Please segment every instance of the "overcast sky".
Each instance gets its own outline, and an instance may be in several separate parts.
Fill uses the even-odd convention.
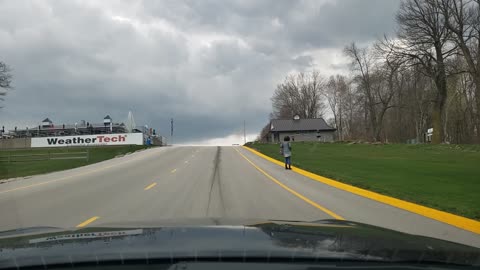
[[[108,113],[116,123],[126,120],[128,111],[132,111],[137,124],[148,124],[164,135],[170,135],[170,118],[175,118],[175,142],[221,144],[237,142],[243,133],[243,120],[247,123],[247,132],[252,139],[267,122],[271,109],[270,98],[276,86],[288,73],[316,68],[325,75],[349,72],[346,60],[342,54],[343,47],[353,41],[363,45],[370,44],[385,33],[392,33],[395,27],[394,16],[400,1],[396,0],[283,1],[279,0],[193,1],[97,1],[66,1],[0,0],[0,60],[12,66],[15,89],[9,93],[0,112],[0,124],[11,130],[15,126],[36,125],[47,116],[57,124],[78,122],[83,119],[92,122],[101,122]]]

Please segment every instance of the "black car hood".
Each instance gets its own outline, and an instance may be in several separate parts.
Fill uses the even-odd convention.
[[[217,219],[212,219],[211,223],[216,225],[197,225],[181,226],[167,225],[159,227],[146,224],[134,226],[130,224],[115,225],[106,225],[99,227],[91,227],[75,230],[62,230],[54,228],[32,228],[0,233],[0,268],[11,268],[63,264],[79,264],[91,262],[97,263],[132,260],[183,259],[206,259],[273,260],[279,258],[286,258],[292,261],[301,260],[381,261],[386,262],[444,263],[462,265],[480,265],[480,249],[441,240],[402,233],[369,225],[354,222],[334,220],[325,220],[313,222],[267,221],[249,221],[243,225],[218,225],[230,223]]]

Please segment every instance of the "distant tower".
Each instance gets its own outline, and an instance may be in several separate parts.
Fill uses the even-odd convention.
[[[133,115],[131,111],[129,111],[127,119],[125,126],[126,126],[127,132],[131,133],[131,132],[135,129],[136,125]]]
[[[103,121],[105,128],[105,133],[109,132],[108,131],[108,127],[110,127],[110,131],[112,130],[111,126],[112,122],[112,118],[108,115],[106,116],[105,116]]]

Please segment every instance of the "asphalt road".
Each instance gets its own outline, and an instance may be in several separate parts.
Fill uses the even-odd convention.
[[[200,220],[221,218],[237,220],[244,219],[272,219],[309,221],[342,217],[346,219],[370,224],[414,234],[429,236],[480,247],[480,235],[470,232],[412,213],[340,190],[312,180],[267,161],[240,147],[201,147],[187,146],[150,149],[77,169],[20,179],[0,185],[0,230],[37,226],[49,226],[69,228],[77,226],[91,226],[109,224],[138,224],[158,222]]]

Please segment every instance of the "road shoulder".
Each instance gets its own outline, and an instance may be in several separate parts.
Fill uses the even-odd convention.
[[[480,222],[470,219],[449,213],[409,202],[370,191],[342,183],[338,181],[315,174],[299,168],[293,168],[293,171],[310,179],[354,194],[366,198],[392,206],[410,212],[438,221],[478,234],[480,234]],[[283,166],[285,165],[281,162],[263,154],[251,148],[243,146],[243,148],[258,156],[279,166]]]

